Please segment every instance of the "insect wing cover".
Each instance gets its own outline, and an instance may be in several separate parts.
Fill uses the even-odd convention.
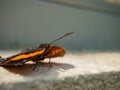
[[[23,52],[19,54],[12,56],[9,58],[3,61],[1,64],[8,64],[12,62],[16,62],[20,61],[34,57],[42,54],[43,52],[44,54],[45,48],[42,49],[38,50],[35,50],[28,52],[23,53]]]

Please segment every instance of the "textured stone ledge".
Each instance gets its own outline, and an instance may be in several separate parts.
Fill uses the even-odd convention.
[[[120,53],[118,52],[101,52],[87,53],[85,52],[81,53],[77,52],[75,53],[68,53],[65,57],[52,59],[52,63],[53,67],[51,68],[48,67],[48,60],[46,60],[43,62],[39,63],[38,67],[37,67],[36,71],[32,71],[33,65],[31,62],[26,64],[25,66],[19,67],[14,67],[9,66],[5,67],[0,67],[0,90],[22,90],[20,89],[27,90],[119,90],[120,86]],[[5,51],[0,54],[4,57],[11,55],[11,54],[15,54],[17,52],[9,52]]]

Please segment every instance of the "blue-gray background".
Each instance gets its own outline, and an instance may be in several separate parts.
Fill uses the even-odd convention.
[[[118,12],[118,14],[114,15],[111,13],[99,12],[93,10],[79,9],[71,7],[64,6],[36,0],[0,0],[0,49],[11,49],[31,47],[40,43],[48,42],[57,38],[63,35],[68,32],[72,32],[71,31],[75,32],[74,34],[59,41],[55,43],[55,45],[59,45],[68,49],[79,51],[80,50],[120,50],[120,12]],[[92,1],[86,0],[85,5],[92,5],[98,6],[96,5],[101,5],[100,8],[108,7],[112,8],[112,4],[108,4],[107,2],[103,2],[103,0],[94,0],[90,0]],[[78,3],[77,0],[76,0],[71,3]],[[117,5],[117,9],[119,8],[120,11],[119,5]],[[81,0],[80,0],[81,2],[85,0]],[[110,8],[108,11],[111,10]]]

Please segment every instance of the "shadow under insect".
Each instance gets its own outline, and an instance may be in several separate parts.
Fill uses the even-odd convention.
[[[52,67],[50,67],[48,62],[39,62],[37,67],[35,71],[32,70],[34,66],[34,63],[26,63],[26,64],[21,66],[7,65],[2,66],[2,67],[10,72],[17,74],[19,74],[25,76],[39,75],[47,73],[51,71],[54,73],[58,73],[56,72],[61,71],[68,70],[76,67],[70,64],[62,63],[57,63],[51,62]]]

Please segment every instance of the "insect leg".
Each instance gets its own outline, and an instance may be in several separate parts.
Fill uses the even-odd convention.
[[[49,67],[52,67],[51,62],[50,63],[51,58],[49,58]]]
[[[5,59],[6,58],[2,58],[0,55],[0,65]]]
[[[39,60],[36,60],[35,64],[33,68],[33,72],[35,70],[38,64]]]

